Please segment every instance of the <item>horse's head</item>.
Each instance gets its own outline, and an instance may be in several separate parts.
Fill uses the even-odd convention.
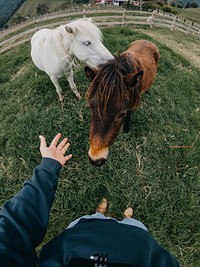
[[[79,19],[72,22],[66,25],[65,28],[66,29],[69,34],[70,32],[73,41],[71,45],[71,49],[72,49],[74,54],[79,60],[84,62],[89,66],[93,68],[95,68],[100,64],[104,63],[108,60],[113,58],[112,54],[111,54],[103,44],[102,41],[102,34],[100,30],[93,22],[90,18],[82,18],[84,19]]]
[[[143,73],[139,66],[135,67],[132,60],[125,56],[121,56],[112,60],[111,60],[104,64],[99,66],[98,71],[94,71],[88,67],[85,68],[86,76],[92,81],[88,91],[88,101],[91,111],[90,140],[90,148],[88,154],[91,163],[97,166],[103,165],[106,161],[109,148],[115,139],[125,116],[128,111],[136,108],[139,103],[140,97],[140,85]]]

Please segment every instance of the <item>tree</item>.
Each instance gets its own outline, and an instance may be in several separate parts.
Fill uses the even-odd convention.
[[[174,1],[170,2],[170,6],[175,7],[176,5],[176,0],[172,0]]]
[[[49,7],[45,4],[39,4],[36,9],[36,12],[38,16],[47,14],[48,12],[49,14]]]
[[[18,14],[16,14],[18,15],[11,20],[11,24],[19,24],[27,20],[26,19],[26,18]]]
[[[2,28],[5,23],[5,17],[1,16],[0,17],[0,28]]]
[[[177,0],[179,1],[176,1],[176,7],[180,8],[184,8],[184,5],[182,1],[181,0]]]
[[[188,1],[185,7],[186,8],[190,8],[190,3]]]
[[[172,13],[172,8],[168,5],[164,5],[162,8],[163,11],[168,13]]]
[[[190,5],[191,8],[198,8],[198,4],[196,2],[192,2]]]

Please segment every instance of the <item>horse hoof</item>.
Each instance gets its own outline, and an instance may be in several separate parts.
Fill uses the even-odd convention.
[[[75,94],[78,99],[82,99],[81,95],[79,93],[75,93]]]
[[[63,96],[59,96],[59,100],[62,104],[63,103],[64,97]]]

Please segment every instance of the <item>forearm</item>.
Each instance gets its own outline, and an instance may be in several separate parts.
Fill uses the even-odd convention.
[[[31,179],[26,181],[23,188],[11,199],[6,202],[0,212],[0,254],[5,255],[7,252],[10,258],[10,251],[18,252],[21,255],[30,255],[34,256],[34,250],[43,239],[47,228],[49,217],[49,213],[55,196],[55,192],[57,187],[58,175],[62,165],[57,161],[50,159],[44,158],[39,166],[35,168]],[[1,262],[1,256],[0,258],[0,264]]]

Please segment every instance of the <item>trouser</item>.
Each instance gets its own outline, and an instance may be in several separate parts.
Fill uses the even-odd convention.
[[[119,223],[125,224],[138,227],[143,229],[147,231],[148,231],[145,225],[141,222],[133,218],[124,218],[123,220],[119,221],[114,218],[108,217],[107,217],[104,215],[100,213],[96,212],[95,214],[89,215],[85,215],[79,218],[78,218],[70,223],[66,229],[74,227],[82,218],[90,220],[88,219],[112,219],[118,222]]]

